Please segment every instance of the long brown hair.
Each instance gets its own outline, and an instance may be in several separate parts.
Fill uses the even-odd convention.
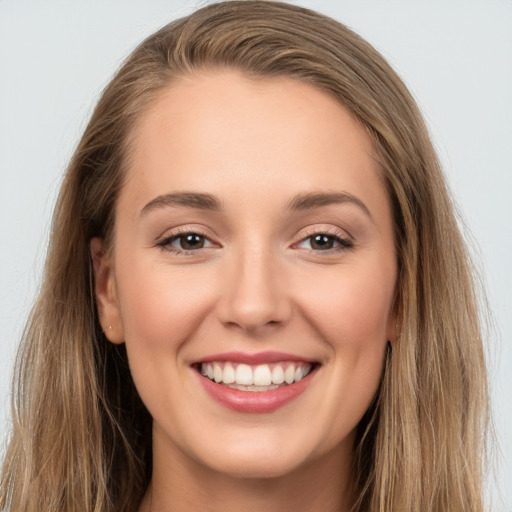
[[[151,418],[140,399],[131,378],[124,347],[108,343],[100,327],[95,306],[89,242],[96,235],[111,243],[114,226],[114,208],[130,157],[130,138],[135,121],[173,80],[202,68],[230,67],[256,77],[288,76],[314,85],[339,100],[369,132],[393,208],[399,276],[397,287],[398,335],[389,353],[378,396],[360,423],[354,454],[354,473],[358,499],[353,510],[379,512],[401,511],[482,512],[482,472],[488,398],[478,310],[470,264],[440,167],[418,108],[403,83],[376,50],[342,24],[312,11],[284,3],[250,0],[215,3],[162,28],[138,46],[106,87],[70,163],[57,203],[42,287],[25,330],[16,368],[13,404],[13,429],[2,470],[0,505],[3,510],[40,512],[135,511],[151,479]]]

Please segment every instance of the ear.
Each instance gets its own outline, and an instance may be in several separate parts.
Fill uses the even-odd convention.
[[[93,238],[90,243],[90,250],[93,263],[95,287],[95,294],[100,323],[107,338],[113,343],[119,344],[124,342],[124,336],[117,293],[112,261],[110,256],[106,250],[103,241],[99,238]]]

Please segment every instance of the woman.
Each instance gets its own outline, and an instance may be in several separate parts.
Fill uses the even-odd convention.
[[[71,162],[57,205],[43,288],[28,325],[20,361],[14,430],[4,464],[1,498],[10,510],[280,510],[482,510],[481,467],[487,400],[480,329],[470,269],[440,169],[419,112],[402,82],[373,48],[338,22],[288,4],[249,1],[214,4],[163,28],[136,49],[105,90]]]

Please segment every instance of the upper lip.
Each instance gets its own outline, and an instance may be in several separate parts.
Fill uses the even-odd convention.
[[[310,363],[314,363],[318,362],[309,358],[293,354],[273,351],[267,351],[256,353],[250,353],[235,351],[233,352],[224,352],[210,355],[194,361],[192,364],[198,364],[217,361],[227,361],[252,365],[256,365],[270,363],[275,363],[285,361],[294,361]]]

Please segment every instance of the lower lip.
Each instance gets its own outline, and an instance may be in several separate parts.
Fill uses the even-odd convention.
[[[228,408],[241,413],[268,413],[274,411],[295,399],[304,392],[311,382],[311,381],[317,369],[313,369],[308,375],[298,382],[268,391],[244,391],[230,388],[224,385],[215,383],[208,378],[196,371],[197,376],[208,394],[219,403]]]

